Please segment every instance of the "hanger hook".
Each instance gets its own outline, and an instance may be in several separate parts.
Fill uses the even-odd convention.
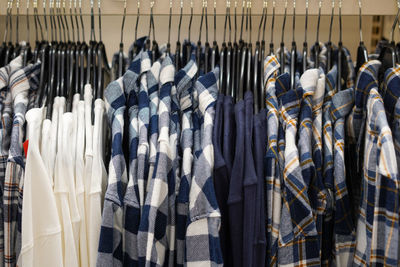
[[[274,34],[275,18],[276,1],[274,0],[272,1],[273,5],[272,21],[271,24],[271,30],[270,47],[270,54],[273,55],[274,53],[274,38],[273,40]]]
[[[153,28],[153,40],[155,40],[154,24],[153,17],[153,12],[154,0],[151,0],[150,3],[150,17],[149,32],[148,37],[150,38],[151,31]]]
[[[261,41],[260,40],[261,31],[264,20],[265,14],[265,1],[263,1],[263,5],[262,14],[260,21],[260,22],[258,30],[257,42]]]
[[[72,40],[74,44],[75,42],[75,32],[73,19],[72,12],[72,0],[70,0],[70,6],[69,10],[71,26],[71,30]]]
[[[127,2],[128,1],[124,0],[124,10],[122,22],[121,29],[121,37],[120,42],[122,45],[123,41],[123,34],[125,22],[126,14]]]
[[[216,0],[214,0],[213,6],[214,20],[214,40],[212,41],[216,42]]]
[[[248,35],[248,38],[250,44],[252,40],[251,36],[252,38],[252,26],[251,9],[251,0],[250,0],[248,1],[247,2],[247,10],[246,27],[246,31]],[[249,24],[248,33],[247,31],[247,19]]]
[[[85,42],[85,33],[83,20],[82,9],[82,0],[79,0],[79,7],[80,19],[81,23],[82,35],[82,41]]]
[[[30,30],[29,15],[30,4],[30,0],[27,0],[26,3],[27,4],[26,7],[26,12],[27,28],[27,42],[29,42],[30,38]]]
[[[235,0],[234,6],[235,5],[234,17],[235,29],[234,40],[235,44],[237,40],[237,1]]]
[[[342,43],[342,11],[341,13],[342,9],[342,0],[339,0],[339,42]]]
[[[140,0],[138,0],[137,3],[137,15],[135,29],[135,43],[137,39],[137,31],[139,22],[140,14]]]
[[[264,2],[265,13],[263,26],[263,30],[262,41],[265,42],[265,32],[266,24],[268,13],[268,1],[266,0]]]
[[[205,19],[206,35],[206,43],[208,43],[208,5],[207,1],[209,0],[204,0],[204,5],[205,15]]]
[[[63,0],[63,3],[62,10],[65,23],[65,25],[67,32],[67,39],[69,43],[71,39],[70,38],[70,33],[67,19],[66,12],[66,0]]]
[[[243,41],[243,37],[242,39],[243,33],[244,19],[245,7],[246,1],[244,0],[242,2],[242,7],[241,22],[240,40],[241,41]]]
[[[285,5],[284,18],[282,26],[282,31],[281,42],[283,45],[284,41],[284,35],[286,22],[287,12],[288,1],[286,0],[285,1]]]
[[[205,9],[204,4],[204,0],[202,2],[202,7],[201,20],[200,24],[199,37],[198,42],[202,41],[201,40],[202,27],[203,23],[204,13]]]
[[[9,20],[10,20],[9,24],[10,26],[10,30],[9,41],[12,42],[12,36],[13,32],[12,23],[12,16],[13,4],[13,0],[10,0]]]
[[[6,26],[4,34],[3,42],[5,43],[7,40],[8,31],[9,19],[10,13],[9,15],[10,10],[9,12],[10,6],[10,0],[8,0],[7,4],[6,17]]]
[[[181,0],[180,3],[180,14],[179,18],[178,33],[178,37],[177,39],[179,43],[180,40],[180,34],[182,21],[183,9],[183,0]]]
[[[295,41],[295,31],[296,15],[296,0],[293,0],[293,21],[292,36],[292,40],[294,44]]]
[[[60,26],[60,22],[61,20],[61,24],[63,36],[64,43],[65,42],[67,41],[66,34],[65,26],[61,10],[61,0],[56,0],[58,1],[57,3],[58,7],[57,5],[58,15],[58,22]],[[60,32],[60,41],[61,39],[61,30]]]
[[[99,29],[99,41],[102,42],[102,28],[101,13],[101,0],[98,0],[98,13]]]
[[[43,31],[40,19],[38,13],[38,7],[37,0],[34,0],[33,2],[35,22],[36,37],[36,41],[38,41],[38,27],[36,26],[39,26],[42,40],[43,42],[44,38]]]
[[[17,11],[16,22],[16,42],[18,45],[19,41],[19,24],[20,8],[20,0],[16,0],[16,7]]]
[[[305,17],[305,30],[304,43],[307,43],[307,38],[308,22],[308,16],[309,2],[310,1],[306,0],[305,6],[306,10]]]
[[[329,42],[331,42],[332,31],[333,23],[334,12],[335,4],[335,0],[332,0],[331,11],[330,23],[329,34]]]
[[[322,4],[322,0],[319,0],[318,18],[317,26],[316,39],[316,43],[319,43],[319,31],[320,27],[321,13]]]
[[[172,10],[172,0],[170,0],[169,16],[169,20],[168,33],[168,47],[170,44],[170,38],[171,26]]]
[[[226,27],[228,24],[229,30],[229,43],[231,40],[231,27],[230,10],[231,2],[228,0],[226,2],[226,12],[225,17],[224,30],[224,34],[223,41],[225,44]]]
[[[96,40],[94,26],[94,0],[90,0],[90,10],[91,26],[90,41],[94,41]]]
[[[193,16],[193,0],[190,1],[191,11],[189,24],[188,33],[188,40],[190,44],[191,37],[190,39],[191,35],[191,28]]]

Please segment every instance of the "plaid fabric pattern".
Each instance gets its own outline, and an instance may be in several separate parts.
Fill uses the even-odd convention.
[[[399,169],[400,165],[400,97],[397,101],[395,108],[394,115],[394,121],[392,129],[393,136],[395,149],[396,155],[397,165]]]
[[[181,125],[180,148],[182,152],[181,171],[180,176],[179,189],[176,200],[176,266],[184,266],[185,250],[185,244],[186,226],[188,218],[189,204],[189,193],[192,179],[193,147],[193,126],[192,117],[193,113],[192,98],[194,79],[198,70],[197,64],[195,62],[195,55],[193,52],[191,59],[183,69],[179,70],[175,76],[175,82],[179,96],[180,94]]]
[[[135,58],[124,75],[123,78],[124,89],[127,96],[127,104],[129,123],[128,128],[129,164],[127,188],[124,197],[123,209],[124,211],[124,233],[123,231],[124,245],[123,251],[124,253],[124,266],[137,266],[138,262],[138,257],[137,236],[140,220],[140,212],[139,195],[137,175],[137,159],[138,137],[139,133],[138,128],[138,101],[139,85],[138,81],[140,73],[141,57],[141,52]]]
[[[350,51],[345,47],[343,47],[343,52],[346,58],[347,68],[348,73],[347,78],[345,82],[346,88],[354,88],[354,83],[356,76],[354,64],[353,60],[352,60]]]
[[[354,266],[398,266],[399,248],[399,198],[398,171],[391,131],[387,121],[382,98],[374,87],[369,92],[366,106],[367,110],[366,131],[364,148],[366,152],[364,157],[362,187],[362,198],[357,226],[357,232],[356,251],[354,257]]]
[[[373,88],[378,88],[378,84],[377,79],[378,75],[378,71],[381,65],[381,61],[373,60],[367,62],[360,68],[355,87],[355,104],[351,112],[347,118],[346,125],[346,157],[345,155],[346,166],[355,166],[355,168],[348,168],[346,176],[349,183],[349,192],[351,204],[353,209],[352,213],[354,217],[353,220],[357,220],[358,209],[359,209],[361,198],[362,164],[363,154],[363,149],[362,142],[364,142],[366,114],[365,109],[369,91]]]
[[[123,77],[122,77],[108,85],[105,91],[105,99],[107,114],[112,131],[112,145],[111,158],[109,166],[108,186],[105,196],[102,219],[102,224],[100,232],[99,251],[97,261],[97,266],[122,266],[123,258],[123,244],[122,240],[123,222],[123,198],[125,189],[127,182],[127,172],[126,165],[122,149],[122,145],[124,125],[124,118],[126,99],[123,84]]]
[[[323,150],[322,141],[323,132],[322,127],[322,111],[323,102],[325,91],[325,75],[320,67],[319,72],[319,76],[316,87],[312,102],[312,117],[313,121],[312,126],[313,131],[312,140],[312,158],[315,165],[316,174],[315,178],[311,182],[311,188],[314,192],[313,197],[314,200],[311,202],[314,214],[317,229],[320,240],[322,247],[322,227],[325,211],[329,201],[328,198],[328,193],[325,187],[324,180],[322,173],[323,163],[322,148]]]
[[[10,83],[11,79],[18,70],[22,68],[22,57],[20,56],[9,62],[11,63],[0,70],[0,105],[1,117],[2,119],[0,125],[0,197],[0,207],[0,262],[2,265],[5,261],[4,252],[4,237],[5,233],[4,224],[4,206],[3,202],[4,194],[5,181],[6,169],[8,159],[8,155],[11,141],[12,117],[13,110],[12,103],[12,94],[10,90]]]
[[[277,264],[278,250],[278,237],[281,215],[281,188],[280,171],[278,157],[279,157],[278,146],[278,133],[279,123],[278,104],[275,92],[276,91],[275,87],[276,77],[280,66],[278,61],[275,56],[268,56],[264,62],[264,75],[266,95],[267,123],[267,129],[268,145],[265,160],[265,173],[266,195],[267,225],[267,262],[268,266],[274,266]]]
[[[303,90],[300,86],[297,90],[290,90],[289,86],[290,80],[289,74],[286,73],[279,76],[276,83],[276,92],[280,106],[279,112],[282,125],[285,132],[285,143],[283,180],[282,195],[283,201],[279,237],[278,265],[297,265],[320,266],[317,233],[311,207],[306,185],[303,180],[296,143],[296,139],[298,118]]]
[[[149,134],[148,130],[150,119],[150,109],[149,105],[150,101],[148,91],[147,81],[147,77],[146,73],[150,70],[151,66],[151,51],[146,51],[141,53],[141,63],[140,68],[141,76],[139,77],[140,83],[138,98],[139,111],[138,112],[138,119],[139,141],[137,155],[138,161],[137,172],[137,176],[139,192],[139,201],[142,212],[145,200],[145,189],[147,181],[149,168],[148,164],[149,156]]]
[[[324,101],[322,109],[323,115],[322,120],[323,132],[323,174],[324,182],[327,192],[327,203],[322,228],[321,260],[321,264],[325,266],[330,266],[331,262],[332,247],[333,231],[333,203],[334,195],[333,197],[334,185],[333,170],[334,166],[333,151],[333,128],[330,110],[332,103],[331,98],[336,93],[337,67],[335,64],[327,74],[325,82],[325,92]]]
[[[331,115],[333,123],[334,161],[334,230],[334,242],[333,255],[336,266],[351,266],[353,258],[355,246],[355,231],[353,221],[351,215],[351,211],[349,198],[346,181],[346,175],[344,158],[345,136],[345,130],[344,126],[345,118],[351,110],[354,104],[354,89],[350,88],[336,93],[332,98]]]
[[[327,59],[327,47],[321,42],[318,44],[320,45],[319,62],[319,67],[326,71]],[[315,53],[313,52],[315,49],[315,45],[313,45],[310,51],[311,51],[310,55],[308,59],[308,64],[309,68],[316,68],[315,63]]]
[[[154,173],[149,185],[149,189],[146,198],[139,227],[138,238],[139,264],[147,266],[163,266],[164,262],[169,262],[168,253],[170,242],[170,238],[169,234],[171,230],[170,220],[169,197],[175,193],[175,176],[172,170],[171,146],[169,140],[169,133],[171,105],[171,93],[172,91],[175,71],[171,57],[167,56],[162,63],[160,74],[160,80],[161,86],[159,96],[160,100],[158,108],[159,128],[159,133],[156,163]]]
[[[19,204],[22,204],[22,186],[21,188],[24,171],[24,160],[22,150],[22,142],[24,135],[24,131],[25,115],[28,103],[28,96],[31,90],[36,90],[38,83],[37,77],[40,71],[40,63],[16,70],[11,74],[9,86],[11,94],[13,100],[14,112],[13,124],[11,134],[11,141],[8,160],[6,168],[4,184],[3,206],[4,216],[4,266],[15,266],[17,257],[17,253],[19,254],[21,244],[21,240],[17,240],[17,232],[18,222],[21,218],[19,211]]]
[[[151,180],[153,173],[156,160],[157,149],[158,133],[158,113],[157,115],[159,100],[159,91],[158,93],[159,85],[159,77],[161,66],[161,60],[157,60],[159,61],[154,62],[150,70],[146,73],[147,79],[148,90],[149,98],[150,119],[149,130],[149,169],[147,181]]]
[[[397,67],[388,69],[385,73],[385,79],[382,85],[382,97],[384,102],[387,119],[390,126],[393,126],[395,107],[396,103],[400,96],[400,92],[398,89],[400,85],[400,66]]]
[[[219,67],[199,78],[195,85],[199,100],[199,109],[202,115],[201,136],[201,152],[194,166],[192,183],[190,188],[189,201],[189,222],[186,234],[186,266],[223,266],[222,255],[219,240],[219,229],[221,220],[213,185],[212,176],[214,161],[214,157],[212,141],[212,135],[215,111],[215,104],[217,99],[218,87]]]

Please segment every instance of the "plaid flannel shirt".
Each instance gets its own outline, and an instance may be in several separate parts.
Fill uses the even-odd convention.
[[[373,60],[367,62],[360,68],[355,87],[355,104],[346,121],[346,146],[345,150],[346,156],[345,155],[346,166],[355,166],[352,168],[346,168],[346,176],[348,181],[350,200],[353,210],[353,221],[357,220],[358,209],[359,209],[361,198],[362,165],[363,153],[363,145],[365,132],[364,132],[366,116],[365,109],[368,93],[373,88],[378,88],[377,83],[378,71],[381,65],[381,61]]]
[[[327,202],[322,229],[321,259],[321,264],[325,266],[330,266],[331,262],[330,262],[333,246],[332,248],[333,230],[333,200],[334,198],[333,193],[334,189],[333,174],[334,163],[333,154],[333,128],[330,110],[332,103],[332,97],[336,92],[337,71],[337,67],[335,64],[330,71],[326,74],[325,93],[323,107],[323,116],[322,120],[323,130],[323,174],[324,182],[327,192]]]
[[[192,52],[191,59],[183,69],[179,70],[175,76],[175,82],[180,99],[182,127],[180,144],[180,148],[183,154],[181,164],[181,171],[180,176],[179,189],[176,200],[176,266],[184,266],[185,250],[185,240],[187,219],[189,208],[189,194],[192,178],[193,148],[193,125],[192,118],[193,114],[192,97],[194,78],[196,75],[198,68],[195,62],[195,54]]]
[[[267,132],[268,142],[267,151],[265,159],[265,173],[266,195],[267,225],[267,263],[269,267],[277,264],[278,250],[278,237],[281,215],[281,186],[279,162],[278,141],[279,116],[278,111],[278,104],[275,92],[275,86],[276,78],[280,66],[276,57],[272,55],[267,57],[264,61],[264,75],[266,96],[267,122]]]
[[[111,158],[109,166],[108,187],[105,195],[102,219],[102,224],[100,232],[99,251],[96,266],[122,266],[123,262],[123,197],[127,182],[127,171],[126,164],[122,148],[122,143],[124,131],[124,115],[126,106],[126,98],[123,85],[123,76],[117,80],[110,83],[105,90],[105,99],[107,114],[112,131],[112,145]]]
[[[22,68],[22,58],[23,57],[19,56],[13,60],[6,66],[0,70],[0,110],[1,114],[0,133],[0,196],[4,196],[4,186],[6,172],[6,168],[11,139],[12,119],[13,108],[12,105],[12,95],[9,89],[10,82],[10,78],[14,75],[15,72]],[[0,263],[5,263],[4,252],[4,220],[3,197],[0,197],[0,219]]]
[[[212,180],[212,175],[214,163],[214,155],[212,141],[212,135],[215,111],[215,105],[218,93],[218,87],[219,67],[199,78],[195,85],[199,100],[199,108],[202,117],[201,134],[201,152],[193,170],[193,178],[190,189],[189,200],[189,221],[186,234],[186,266],[222,266],[223,262],[219,239],[219,229],[221,221],[221,217],[216,198]]]
[[[296,139],[298,118],[303,90],[301,87],[294,90],[290,90],[290,75],[286,73],[279,76],[276,83],[276,91],[280,107],[279,112],[282,125],[285,132],[285,141],[283,181],[282,194],[283,201],[279,237],[278,264],[283,265],[307,265],[314,266],[320,265],[317,233],[306,185],[303,179],[299,159],[298,150],[296,144]]]
[[[346,86],[346,88],[354,88],[354,83],[356,76],[356,74],[353,60],[352,60],[350,51],[345,47],[343,47],[343,52],[346,58],[347,68],[347,74],[348,74],[345,82]]]
[[[146,197],[139,228],[138,239],[139,263],[144,266],[163,266],[165,262],[169,262],[168,253],[170,241],[169,232],[170,231],[169,196],[175,193],[175,186],[170,188],[170,183],[175,184],[174,175],[172,172],[172,167],[171,148],[169,140],[170,113],[171,111],[171,94],[175,71],[172,60],[170,56],[166,56],[162,63],[160,74],[160,83],[161,85],[159,97],[158,115],[159,123],[158,121],[159,132],[156,163],[154,173],[149,185],[149,189]]]
[[[150,103],[149,101],[150,114],[149,135],[149,169],[147,181],[150,181],[152,177],[156,160],[157,149],[158,137],[158,113],[157,115],[159,100],[159,91],[158,93],[159,85],[159,80],[161,65],[161,60],[157,60],[157,61],[153,63],[150,70],[146,73],[147,79],[148,91]],[[149,184],[147,182],[147,187]]]
[[[337,93],[332,97],[331,114],[333,125],[333,137],[334,149],[333,153],[334,157],[334,183],[333,187],[334,193],[334,241],[333,254],[335,266],[351,266],[353,258],[355,246],[355,232],[353,220],[352,220],[350,204],[346,180],[346,175],[344,158],[345,136],[345,130],[344,126],[345,118],[350,112],[354,104],[354,89],[350,88]]]
[[[315,191],[317,194],[311,204],[313,209],[317,229],[321,244],[322,246],[322,226],[324,218],[325,211],[329,201],[328,198],[328,193],[325,187],[322,171],[323,166],[322,147],[322,138],[323,134],[322,125],[322,108],[325,90],[325,75],[320,67],[319,72],[319,76],[316,87],[312,102],[313,121],[312,126],[313,131],[312,140],[312,155],[313,161],[315,165],[316,174],[315,178],[311,182],[311,189]]]
[[[362,187],[362,197],[357,226],[356,249],[353,266],[398,266],[399,254],[399,196],[398,171],[391,131],[387,121],[382,99],[377,90],[377,87],[373,87],[369,92],[366,106],[367,112],[365,141],[364,146],[366,152],[364,156]],[[356,97],[356,104],[358,100]]]
[[[124,75],[123,78],[124,89],[127,96],[127,104],[128,114],[124,114],[129,120],[129,135],[128,139],[129,153],[129,159],[128,164],[129,168],[128,173],[128,182],[123,202],[124,218],[124,233],[123,231],[124,246],[123,250],[124,254],[124,258],[123,260],[124,266],[136,266],[138,263],[138,257],[137,236],[140,220],[140,212],[139,195],[137,175],[137,159],[138,137],[139,133],[138,128],[138,103],[139,83],[138,81],[140,73],[141,57],[141,51],[135,58]]]
[[[10,79],[9,86],[13,102],[14,112],[13,124],[11,134],[11,141],[8,159],[6,168],[4,184],[3,206],[4,218],[4,266],[15,266],[17,258],[21,248],[21,236],[16,234],[18,227],[20,232],[21,215],[19,212],[19,204],[22,205],[22,188],[24,172],[24,159],[22,151],[22,143],[24,135],[24,131],[25,115],[27,108],[30,91],[36,91],[38,83],[38,75],[40,71],[40,63],[26,66],[22,69],[18,69],[11,74]]]
[[[147,79],[146,73],[150,70],[151,66],[151,51],[145,51],[141,53],[141,60],[140,71],[141,75],[139,79],[140,81],[140,86],[138,96],[139,111],[138,112],[138,119],[139,141],[137,155],[137,163],[138,161],[137,170],[137,176],[139,192],[139,201],[142,212],[145,201],[145,190],[148,176],[149,166],[149,134],[148,130],[150,119],[150,110],[149,105],[150,101],[148,92]]]

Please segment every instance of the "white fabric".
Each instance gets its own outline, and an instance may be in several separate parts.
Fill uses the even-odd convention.
[[[47,119],[43,120],[42,133],[41,152],[43,160],[47,168],[50,180],[51,180],[51,185],[54,186],[54,170],[56,154],[57,151],[58,121],[60,98],[55,96],[54,101],[53,110],[51,120]]]
[[[40,267],[49,266],[56,267],[63,266],[63,255],[61,237],[61,228],[55,200],[48,172],[39,151],[41,130],[43,115],[43,108],[35,108],[30,110],[25,114],[29,129],[29,146],[27,155],[25,176],[24,181],[24,191],[22,215],[22,243],[21,252],[18,261],[18,266],[29,267]]]
[[[77,133],[76,136],[76,151],[75,160],[76,164],[75,169],[75,183],[77,198],[78,207],[81,220],[79,236],[79,242],[80,256],[79,258],[80,266],[83,267],[89,266],[88,244],[87,231],[86,217],[85,202],[85,189],[84,185],[85,167],[84,157],[85,149],[85,122],[84,101],[79,101],[79,94],[78,97],[78,102],[76,108],[77,109],[76,116]]]
[[[98,247],[98,241],[95,243],[92,238],[92,233],[101,230],[99,229],[94,229],[93,224],[92,226],[93,220],[91,217],[90,202],[89,200],[90,196],[90,186],[92,173],[93,157],[93,137],[92,114],[92,89],[90,85],[86,85],[85,88],[84,97],[85,129],[85,137],[86,142],[85,147],[85,166],[84,175],[85,197],[85,205],[86,219],[88,242],[88,246],[89,266],[96,266],[97,253]]]
[[[59,110],[58,145],[58,149],[56,157],[54,185],[54,190],[62,228],[64,259],[64,267],[72,266],[73,267],[79,266],[78,261],[78,249],[76,240],[79,240],[79,230],[78,228],[80,220],[79,211],[77,205],[74,180],[74,165],[72,161],[73,147],[70,143],[73,138],[73,114],[69,112],[63,114],[65,107],[65,98],[62,97],[60,103]]]

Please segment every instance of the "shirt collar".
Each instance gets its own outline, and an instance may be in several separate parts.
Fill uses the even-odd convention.
[[[283,114],[283,119],[287,122],[292,119],[297,119],[300,109],[300,102],[302,98],[302,93],[303,89],[300,87],[294,90],[290,90],[290,75],[287,73],[279,75],[276,81],[276,94],[281,106]]]
[[[204,115],[206,109],[216,101],[218,94],[218,83],[217,85],[219,74],[219,67],[215,67],[211,72],[209,72],[201,77],[200,76],[195,85],[195,88],[198,94],[199,104],[199,108],[200,112]]]
[[[269,55],[271,56],[267,56],[264,61],[264,80],[266,84],[268,81],[273,75],[276,76],[278,71],[280,67],[280,64],[276,56],[274,55]]]
[[[337,65],[335,64],[327,74],[326,76],[325,85],[325,97],[329,97],[336,92],[337,73]]]
[[[384,103],[386,111],[390,114],[393,114],[394,110],[397,100],[400,96],[400,66],[395,67],[397,68],[391,68],[386,71],[385,76],[385,84]]]
[[[359,109],[364,109],[367,99],[369,91],[373,88],[378,88],[378,83],[377,78],[379,69],[381,65],[381,62],[377,60],[372,60],[365,63],[360,69],[357,79],[356,83],[355,98],[355,106]]]
[[[319,75],[318,74],[319,71],[316,69],[307,69],[303,74],[300,79],[300,84],[303,90],[303,97],[307,96],[308,95],[313,95],[315,91]]]
[[[177,92],[179,96],[181,109],[184,110],[188,108],[192,105],[192,101],[191,96],[193,85],[193,80],[198,70],[197,64],[196,63],[195,50],[192,50],[193,52],[190,60],[186,65],[185,67],[179,70],[175,76],[175,83],[177,88]]]

